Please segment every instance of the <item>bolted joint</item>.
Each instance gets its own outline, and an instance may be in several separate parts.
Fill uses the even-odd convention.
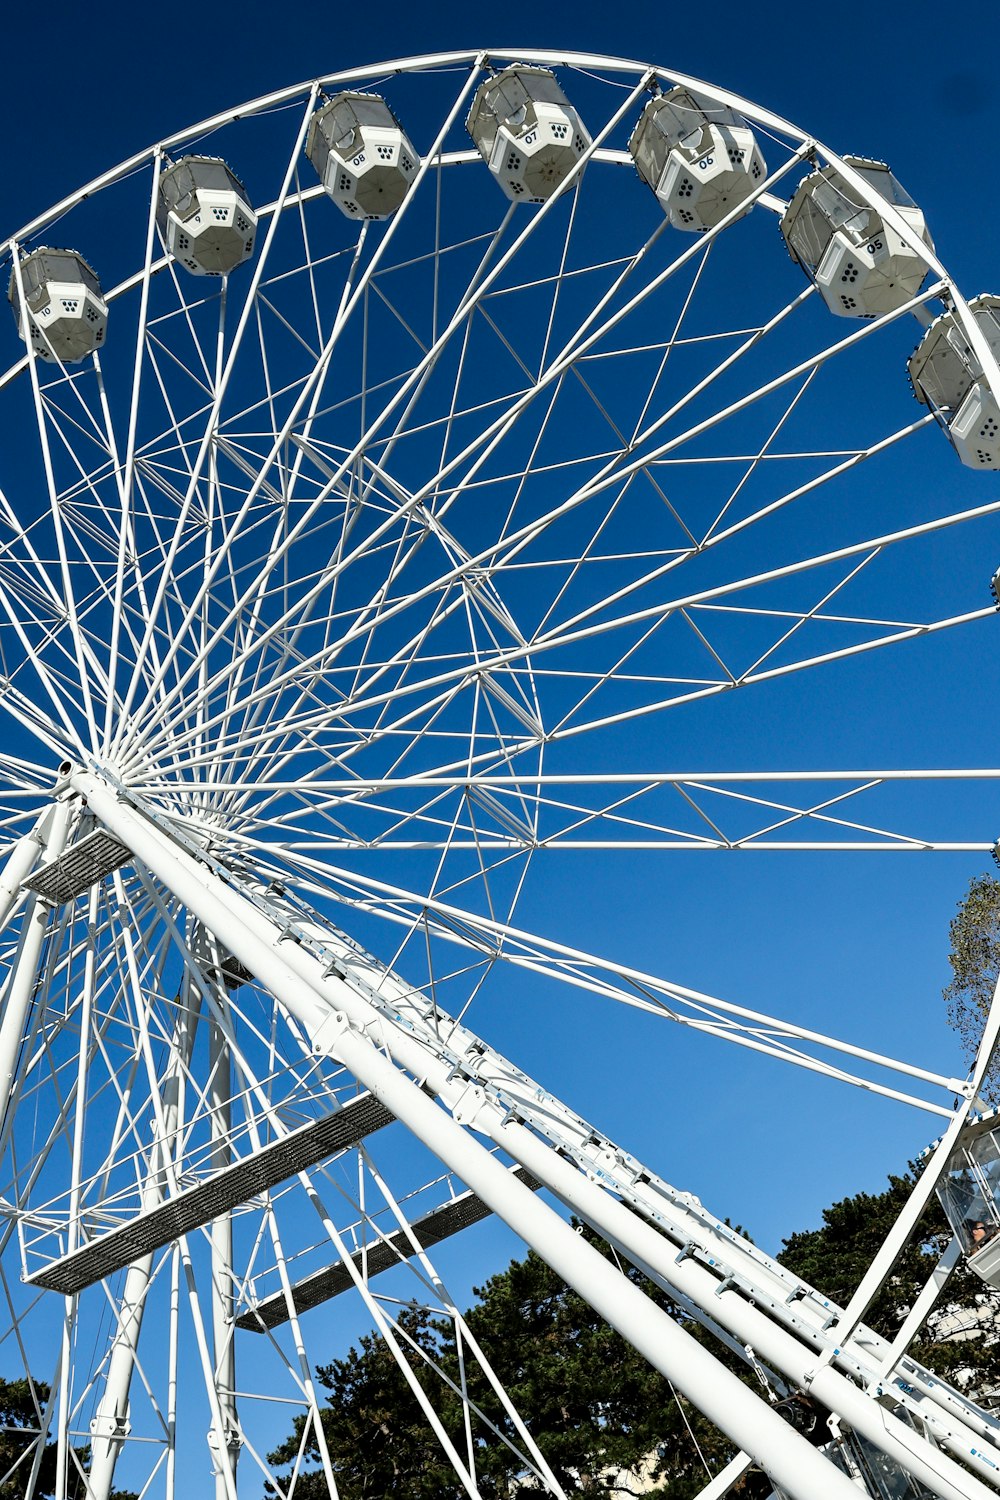
[[[243,1438],[238,1428],[230,1421],[225,1421],[224,1442],[220,1449],[219,1435],[214,1426],[210,1428],[207,1437],[208,1444],[213,1460],[213,1472],[221,1475],[227,1468],[230,1472],[234,1471],[243,1445]],[[220,1459],[223,1452],[226,1456],[221,1465]]]
[[[336,1051],[336,1040],[351,1029],[349,1017],[343,1010],[335,1010],[330,1012],[322,1022],[312,1033],[312,1049],[315,1054],[322,1055]]]
[[[99,1414],[92,1419],[89,1425],[91,1436],[96,1439],[102,1439],[109,1443],[121,1445],[130,1436],[131,1426],[127,1414],[109,1412]]]
[[[455,1102],[451,1106],[451,1112],[455,1122],[475,1128],[476,1122],[486,1103],[487,1097],[485,1090],[477,1084],[469,1083]]]

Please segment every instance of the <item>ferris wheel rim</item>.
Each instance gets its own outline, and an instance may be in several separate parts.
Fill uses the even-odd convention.
[[[141,157],[130,159],[129,163],[102,178],[97,179],[87,188],[82,190],[71,202],[67,200],[51,213],[67,211],[67,205],[72,206],[82,201],[83,197],[94,191],[100,186],[111,185],[111,180],[118,181],[126,173],[126,169],[149,162],[155,163],[157,150],[161,151],[173,143],[181,143],[189,138],[191,134],[213,126],[217,123],[226,123],[240,118],[244,110],[256,109],[262,112],[267,106],[274,106],[276,100],[292,102],[302,96],[303,90],[307,91],[317,85],[298,85],[292,90],[274,95],[263,96],[252,105],[246,106],[241,110],[218,116],[192,128],[181,136],[171,137],[166,146],[154,147],[150,153],[145,153]],[[440,54],[432,56],[429,60],[420,58],[403,60],[396,64],[380,64],[360,70],[350,70],[346,73],[334,75],[320,81],[333,84],[350,82],[370,78],[375,74],[388,68],[394,68],[400,71],[408,67],[415,71],[427,71],[433,63],[435,69],[439,66],[449,66],[453,63],[457,66],[476,64],[480,58],[485,58],[487,54],[475,53],[458,53],[456,54]],[[579,66],[583,64],[604,64],[610,68],[615,61],[589,54],[569,54],[532,51],[528,52],[492,53],[488,55],[498,60],[513,59],[522,59],[527,56],[542,62],[563,63],[569,66]],[[137,934],[142,943],[147,943],[146,930],[141,923],[147,923],[149,931],[154,930],[157,921],[162,921],[162,913],[153,906],[144,907],[140,901],[135,901],[134,907],[125,904],[123,909],[127,911],[134,909],[137,915],[136,924]],[[256,824],[252,816],[248,815],[245,825],[248,840],[256,851],[269,848],[263,841],[261,826],[262,814],[258,813]],[[439,910],[442,918],[454,916],[455,912],[461,913],[462,907],[453,907],[448,911],[446,901],[436,897],[434,903]],[[567,963],[580,963],[584,959],[590,960],[592,956],[584,953],[579,949],[566,951]],[[190,833],[190,828],[184,824],[183,818],[178,816],[177,825],[173,831],[180,841]],[[415,899],[412,892],[397,887],[388,894],[394,899]],[[646,65],[629,63],[618,60],[617,66],[622,71],[636,71],[641,73]],[[640,983],[649,983],[650,976],[637,969],[632,971],[627,977]],[[67,961],[67,975],[72,964],[85,950],[79,945]],[[744,104],[734,95],[727,95],[716,89],[713,94],[718,98],[730,100],[739,105]],[[103,936],[108,931],[116,930],[113,922],[122,920],[118,918],[106,917],[107,926],[101,930]],[[933,1081],[940,1086],[949,1086],[956,1080],[935,1076]],[[706,1000],[710,1001],[712,997],[700,992],[691,991],[690,994],[700,1003]],[[668,76],[693,85],[698,84],[698,80],[688,79],[682,75],[677,75],[671,72]],[[156,734],[155,718],[152,714],[151,699],[147,715],[147,721],[153,723],[151,733]],[[135,773],[141,786],[141,779],[145,769],[139,760],[137,761]],[[494,923],[498,937],[505,938],[513,931],[508,926],[508,932],[500,931],[502,924]],[[212,807],[209,799],[206,803],[205,823],[210,826]],[[120,894],[122,890],[121,878],[116,872],[114,876],[116,893]],[[533,934],[517,933],[519,940],[530,941]],[[831,162],[844,164],[847,172],[852,170],[831,154],[828,158]],[[748,106],[747,113],[752,118],[760,118],[753,114],[754,106]],[[197,858],[197,847],[196,842],[194,849],[188,848],[187,852]],[[971,1101],[966,1099],[961,1107],[967,1111],[971,1106]],[[157,767],[156,769],[162,781],[167,773]],[[273,783],[264,782],[265,791],[273,787]],[[816,149],[826,156],[825,148],[820,148],[816,142]],[[164,960],[160,959],[161,969],[158,977],[162,982],[162,967]],[[427,68],[421,69],[415,65],[426,62]],[[977,616],[992,612],[984,610],[977,612]],[[497,729],[498,741],[502,740],[501,730]],[[506,755],[510,747],[504,741],[504,749]],[[712,92],[711,86],[701,85],[708,92]],[[318,196],[318,190],[311,189],[312,196]],[[7,241],[7,249],[13,244],[16,250],[16,243]],[[532,779],[526,773],[518,779]],[[269,875],[273,873],[269,868],[261,873]],[[485,927],[485,918],[480,918],[481,927]],[[486,775],[483,779],[484,785],[491,779]],[[181,784],[181,791],[186,794],[186,787]],[[301,869],[306,868],[304,859],[301,863]],[[512,752],[505,763],[510,764]],[[456,842],[452,840],[449,844],[449,849]],[[451,785],[454,785],[457,779],[453,777]],[[148,278],[149,266],[144,274]],[[787,127],[788,133],[793,134],[791,128]],[[85,940],[78,939],[78,944],[82,944]],[[961,307],[956,303],[959,313],[961,313]],[[537,747],[540,756],[542,746]],[[685,779],[677,776],[676,780],[680,781]],[[159,810],[155,807],[151,810],[155,813]],[[189,736],[189,740],[193,738],[193,731]],[[398,910],[404,910],[401,903]],[[466,154],[471,160],[471,152]],[[443,895],[448,896],[448,888]],[[137,994],[142,987],[137,986]],[[137,1160],[141,1155],[141,1150],[137,1155]],[[138,795],[141,802],[141,790]],[[736,1007],[730,1007],[731,1013]],[[134,286],[134,279],[129,285]],[[68,987],[69,981],[68,976],[66,982]],[[84,1055],[81,1049],[81,1060]],[[270,431],[266,434],[270,439]],[[682,592],[682,600],[686,597]],[[178,774],[178,782],[182,781]],[[491,790],[486,785],[485,790]],[[758,1013],[756,1019],[761,1019]],[[391,974],[391,970],[384,971]],[[765,1016],[764,1020],[771,1019]],[[941,1113],[950,1113],[942,1110]],[[866,543],[857,545],[870,545]],[[151,780],[156,780],[154,775]],[[122,800],[127,802],[127,797]],[[925,1081],[927,1076],[925,1071]]]

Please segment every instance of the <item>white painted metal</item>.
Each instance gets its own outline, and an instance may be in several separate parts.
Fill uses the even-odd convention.
[[[948,1281],[952,1272],[962,1259],[962,1247],[957,1238],[953,1237],[903,1321],[879,1369],[879,1384],[886,1382],[893,1374],[900,1357],[905,1354],[910,1345],[923,1327]]]
[[[964,328],[948,309],[932,322],[907,366],[916,396],[937,413],[963,463],[972,468],[993,469],[1000,467],[1000,406],[996,389],[980,369],[975,353],[966,339]],[[969,302],[970,312],[988,347],[996,354],[1000,343],[1000,298],[982,295]]]
[[[696,1500],[723,1500],[730,1492],[735,1484],[744,1476],[753,1461],[745,1454],[739,1453],[698,1493]]]
[[[95,271],[76,251],[43,247],[26,256],[10,279],[8,296],[21,336],[38,357],[50,363],[77,363],[98,350],[104,341],[107,329],[108,309]]]
[[[23,1047],[29,1010],[39,969],[42,950],[51,916],[50,909],[31,894],[26,901],[18,954],[4,986],[2,995],[3,1007],[0,1023],[0,1136],[5,1138],[9,1132],[11,1099],[16,1086],[18,1060]],[[68,802],[62,801],[56,804],[48,824],[45,846],[46,853],[54,858],[61,852],[66,836],[70,813]],[[26,872],[30,863],[37,859],[38,845],[32,850],[22,843],[11,857],[14,875],[22,861]],[[32,834],[26,842],[30,844],[35,842]]]
[[[154,1261],[150,1254],[131,1264],[126,1275],[117,1328],[111,1350],[106,1381],[96,1414],[90,1425],[92,1457],[88,1479],[94,1500],[109,1500],[117,1460],[130,1431],[129,1396],[137,1357],[147,1294]],[[198,1019],[198,996],[189,982],[183,992],[174,1044],[175,1062],[163,1085],[162,1116],[165,1133],[155,1144],[150,1175],[143,1193],[143,1212],[161,1203],[169,1161],[181,1121],[184,1070],[189,1067]]]
[[[346,91],[321,106],[312,117],[305,149],[327,194],[346,217],[362,220],[377,220],[390,217],[400,207],[418,172],[419,156],[386,102],[376,95]]]
[[[257,219],[242,183],[219,158],[189,155],[167,167],[160,176],[158,187],[159,201],[157,219],[162,241],[169,253],[195,275],[227,275],[252,255],[256,239]]]
[[[571,105],[551,69],[514,65],[486,79],[477,90],[466,126],[492,175],[509,201],[544,202],[560,191],[592,140],[577,110]]]
[[[87,832],[81,788],[107,824],[148,840],[149,867],[117,874],[59,910],[43,950],[24,904],[7,1050],[23,1053],[20,1122],[0,1237],[30,1273],[208,1183],[344,1087],[335,1056],[393,1093],[416,1132],[676,1376],[689,1349],[517,1183],[476,1134],[524,1163],[736,1354],[750,1344],[767,1380],[810,1389],[936,1495],[981,1497],[1000,1459],[996,1421],[910,1360],[902,1333],[890,1346],[857,1321],[906,1231],[901,1223],[850,1309],[836,1309],[450,1019],[442,1005],[460,977],[462,1018],[492,968],[601,997],[950,1121],[969,1092],[951,1064],[896,1057],[541,937],[513,919],[529,863],[566,850],[986,850],[996,829],[923,826],[919,778],[986,784],[998,772],[592,773],[571,757],[594,733],[627,737],[631,721],[993,616],[986,593],[946,569],[932,602],[893,595],[892,574],[911,549],[996,517],[1000,501],[963,496],[885,525],[876,520],[757,560],[756,537],[933,436],[934,412],[874,421],[831,452],[795,433],[800,408],[822,413],[822,385],[947,302],[988,389],[1000,389],[990,343],[910,217],[851,164],[777,117],[695,79],[587,54],[467,52],[353,70],[260,99],[175,137],[99,179],[17,236],[16,250],[95,193],[132,204],[133,265],[108,295],[123,340],[72,375],[28,357],[0,375],[0,391],[30,396],[48,515],[0,492],[15,561],[0,579],[0,641],[17,665],[0,683],[0,704],[41,748],[38,761],[0,756],[0,835],[13,841],[48,804],[52,762],[64,756],[91,769],[57,789],[73,848]],[[38,1413],[67,1480],[93,1418],[91,1483],[99,1500],[148,1462],[136,1490],[174,1500],[185,1486],[180,1370],[201,1380],[219,1498],[275,1479],[248,1415],[281,1384],[335,1497],[307,1338],[290,1287],[334,1248],[469,1496],[476,1495],[475,1410],[461,1378],[463,1453],[410,1370],[394,1300],[368,1287],[364,1245],[412,1234],[422,1206],[461,1189],[438,1176],[407,1197],[361,1146],[353,1167],[304,1172],[132,1265],[123,1288],[84,1289],[68,1307],[50,1411]],[[709,338],[691,328],[713,263],[771,223],[762,214],[728,233],[756,202],[779,215],[806,159],[837,175],[881,220],[929,287],[848,336],[801,337],[820,300],[794,284],[762,313],[750,299]],[[649,91],[670,83],[768,142],[772,173],[680,249],[641,193],[617,221],[588,195],[636,190],[624,141]],[[277,141],[253,269],[197,291],[154,246],[160,168],[241,116]],[[396,70],[438,92],[434,125],[414,118],[413,176],[387,228],[348,233],[297,169],[321,97],[359,95]],[[504,218],[459,124],[477,88],[526,62],[579,88],[595,136],[541,208]],[[689,1385],[740,1442],[759,1426],[768,1455],[810,1495],[844,1477],[799,1444],[773,1413],[698,1362]],[[286,1299],[288,1342],[259,1339],[275,1369],[241,1362],[237,1409],[233,1315],[269,1293]],[[227,994],[199,968],[189,914],[211,909],[256,981]],[[381,918],[391,970],[329,925],[333,900],[361,923]],[[411,1257],[414,1294],[454,1322],[458,1313],[427,1256]],[[508,1440],[553,1495],[561,1489],[510,1403]],[[398,849],[435,872],[407,888],[374,862]],[[16,1339],[36,1349],[31,1296],[8,1279]],[[179,992],[207,1014],[199,1052],[176,1029]],[[99,1299],[112,1308],[112,1339],[84,1358]],[[706,516],[677,503],[687,474],[713,502]],[[13,919],[24,843],[0,883]],[[312,1203],[326,1244],[307,1242],[299,1208]],[[579,225],[620,231],[581,255]],[[897,1405],[928,1425],[930,1443],[892,1413]],[[465,1329],[461,1347],[503,1398]],[[686,643],[676,658],[658,643],[673,629]],[[26,1045],[14,1023],[36,996]],[[977,1470],[964,1479],[934,1442]],[[724,563],[748,539],[752,564]],[[672,378],[690,356],[697,378]],[[730,644],[739,623],[754,647]]]
[[[19,898],[23,881],[28,877],[39,858],[40,852],[45,844],[53,816],[50,810],[31,832],[22,836],[11,849],[0,873],[0,929],[5,925]]]
[[[730,213],[740,203],[751,198],[754,186],[762,181],[767,170],[755,137],[739,114],[702,101],[681,87],[649,100],[628,145],[641,179],[650,187],[673,226],[687,232],[704,232]]]
[[[674,1322],[510,1174],[464,1130],[461,1110],[453,1110],[454,1119],[433,1103],[364,1036],[364,1027],[378,1017],[341,980],[334,989],[351,1012],[337,1010],[332,1000],[324,1002],[269,941],[254,930],[259,916],[250,906],[241,915],[237,897],[178,850],[174,852],[93,774],[80,772],[71,783],[105,825],[124,838],[152,872],[274,992],[311,1035],[314,1049],[333,1052],[451,1168],[669,1379],[748,1452],[756,1456],[796,1500],[849,1499],[853,1491],[847,1480]],[[323,985],[322,967],[315,964],[318,985]],[[480,1101],[472,1100],[472,1119]]]
[[[236,1398],[236,1366],[234,1340],[233,1243],[232,1216],[228,1212],[211,1223],[213,1279],[213,1344],[215,1376],[223,1418],[226,1443],[222,1452],[215,1443],[213,1456],[216,1468],[216,1491],[218,1500],[225,1500],[227,1488],[223,1467],[229,1467],[234,1483],[241,1444]],[[209,1059],[212,1124],[215,1137],[212,1159],[213,1169],[223,1169],[230,1163],[231,1107],[230,1053],[220,1026],[209,1020]],[[225,1004],[225,995],[219,995],[220,1006]],[[208,1437],[211,1446],[215,1436]]]
[[[243,899],[136,813],[93,773],[79,772],[72,782],[94,811],[250,967],[281,996],[306,1027],[316,1048],[332,1050],[539,1251],[519,1213],[512,1214],[506,1197],[532,1194],[508,1177],[508,1193],[489,1176],[470,1175],[470,1165],[453,1136],[423,1099],[415,1113],[398,1110],[401,1098],[381,1062],[370,1072],[363,1035],[375,1025],[390,1054],[414,1076],[425,1079],[452,1109],[455,1120],[487,1134],[654,1277],[677,1290],[696,1307],[711,1308],[715,1318],[801,1388],[805,1388],[944,1500],[984,1500],[989,1491],[928,1445],[830,1366],[834,1359],[850,1369],[866,1345],[878,1351],[882,1343],[866,1330],[856,1350],[851,1348],[852,1328],[824,1336],[833,1308],[824,1303],[822,1325],[810,1346],[780,1328],[781,1309],[760,1283],[766,1258],[750,1253],[753,1283],[742,1287],[728,1265],[717,1275],[718,1251],[703,1264],[685,1235],[681,1250],[597,1183],[633,1190],[642,1170],[622,1159],[616,1163],[615,1149],[598,1141],[592,1170],[586,1176],[531,1130],[516,1121],[531,1117],[531,1103],[541,1092],[529,1079],[473,1039],[471,1051],[457,1066],[418,1033],[414,993],[358,955],[341,956],[335,974],[298,942],[269,952],[265,934],[270,926],[273,942],[280,943],[285,924],[259,907],[240,910]],[[933,1422],[942,1440],[987,1475],[996,1467],[981,1450],[981,1436],[955,1415],[963,1402],[927,1377],[917,1406],[923,1416],[937,1403]],[[772,1451],[743,1441],[714,1412],[710,1414],[794,1496],[797,1486],[786,1481]],[[366,967],[383,998],[377,1010],[356,986]],[[902,1403],[915,1375],[909,1367],[892,1390]],[[545,1116],[559,1113],[566,1124],[570,1113],[546,1095]],[[403,1007],[403,1024],[392,1024],[397,1006]],[[728,1232],[726,1250],[731,1255],[737,1237]],[[673,1380],[674,1376],[654,1357],[652,1362]],[[786,1299],[784,1316],[797,1323]],[[636,1344],[648,1356],[649,1344]]]

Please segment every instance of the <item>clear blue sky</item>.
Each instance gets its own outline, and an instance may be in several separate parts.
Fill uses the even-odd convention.
[[[990,174],[1000,113],[1000,87],[983,45],[996,21],[986,0],[965,7],[959,35],[929,3],[909,7],[904,20],[877,8],[849,26],[770,3],[749,7],[723,3],[704,17],[669,18],[663,7],[575,6],[571,18],[553,9],[493,14],[482,31],[468,6],[384,7],[376,13],[308,4],[293,10],[252,0],[238,9],[205,6],[195,19],[173,9],[155,13],[116,3],[77,8],[59,2],[44,14],[14,6],[4,20],[8,67],[0,110],[5,151],[0,182],[0,224],[7,233],[88,178],[159,137],[229,104],[321,72],[386,57],[484,44],[573,47],[647,59],[725,84],[811,130],[838,150],[884,157],[926,212],[942,257],[968,294],[1000,286],[997,205]],[[803,990],[831,1030],[846,1032],[853,1014],[877,1021],[886,987],[893,993],[886,1046],[898,1039],[899,1005],[921,1017],[916,1040],[957,1067],[957,1051],[939,1016],[949,913],[980,859],[961,856],[851,858],[819,855],[808,865],[775,855],[749,859],[700,856],[625,860],[597,906],[581,914],[575,881],[551,891],[551,932],[723,995],[795,1012]],[[636,1111],[630,1072],[642,1068],[651,1091],[669,1093],[674,1052],[691,1041],[660,1030],[653,1048],[631,1019],[594,1007],[605,1091],[576,1101],[681,1182],[773,1244],[784,1231],[813,1220],[832,1193],[874,1183],[921,1143],[923,1122],[882,1110],[878,1126],[859,1105],[857,1138],[834,1148],[822,1127],[823,1095],[776,1068],[753,1074],[733,1092],[730,1058],[705,1053],[705,1112],[733,1111],[733,1127],[743,1137],[738,1109],[768,1118],[763,1131],[784,1137],[788,1178],[772,1205],[754,1201],[742,1165],[713,1158],[707,1183],[695,1139],[673,1139],[668,1156],[660,1149],[659,1108]],[[996,721],[995,645],[988,629],[975,629],[830,672],[822,685],[768,688],[769,703],[726,704],[735,743],[750,744],[749,765],[844,764],[989,764]],[[772,740],[772,700],[803,691],[816,694],[828,751]],[[525,1061],[555,1080],[574,1067],[575,1040],[543,1035],[525,1020]],[[620,952],[618,916],[638,899],[651,903],[639,951]],[[988,790],[977,793],[969,823],[982,817],[986,836],[1000,829],[1000,808]],[[814,1182],[806,1142],[823,1140],[835,1181]],[[698,725],[677,741],[697,764]],[[976,497],[998,480],[982,477]]]
[[[158,138],[217,110],[309,76],[385,57],[482,45],[565,47],[647,59],[731,87],[813,132],[837,150],[885,158],[927,214],[942,258],[967,294],[1000,288],[994,161],[1000,102],[994,62],[995,6],[978,0],[962,8],[958,35],[947,13],[923,0],[905,10],[818,15],[777,4],[718,4],[699,13],[660,6],[557,8],[492,12],[480,28],[471,6],[289,7],[251,1],[237,8],[139,10],[122,4],[69,7],[60,0],[43,12],[15,6],[3,22],[8,65],[0,107],[0,234],[6,235],[83,181]],[[599,872],[582,858],[570,876],[552,880],[522,916],[554,936],[725,997],[759,1005],[950,1072],[962,1066],[941,1006],[949,918],[981,856],[727,856],[623,856]],[[877,1188],[935,1133],[933,1121],[857,1097],[845,1112],[841,1094],[776,1065],[760,1064],[584,997],[538,1006],[509,994],[502,1005],[487,1000],[475,1020],[480,1029],[667,1177],[775,1248],[784,1234],[817,1222],[823,1205],[852,1190]],[[999,620],[767,689],[714,709],[710,741],[693,715],[681,716],[668,744],[637,730],[636,766],[718,767],[727,742],[747,766],[988,765],[996,758]],[[987,785],[967,800],[956,836],[992,837],[1000,832],[1000,799]],[[460,1289],[482,1277],[465,1253],[474,1244],[489,1261],[515,1246],[485,1225],[466,1246],[445,1253]],[[997,495],[1000,476],[979,477],[973,493],[955,464],[956,497]],[[1000,526],[975,565],[984,590],[1000,556]],[[927,807],[949,829],[950,810]]]

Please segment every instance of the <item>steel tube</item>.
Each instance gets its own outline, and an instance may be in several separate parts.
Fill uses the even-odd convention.
[[[281,934],[275,927],[270,940],[262,936],[261,913],[205,866],[200,865],[91,772],[77,772],[71,782],[95,813],[308,1030],[317,1048],[336,1056],[570,1285],[745,1452],[751,1455],[795,1500],[857,1500],[855,1488],[848,1479],[562,1219],[515,1179],[490,1152],[395,1066],[357,1027],[379,1019],[373,1008],[342,985],[345,1009],[338,1009],[332,991],[324,998],[276,950]],[[317,962],[316,984],[322,984],[322,972]]]

